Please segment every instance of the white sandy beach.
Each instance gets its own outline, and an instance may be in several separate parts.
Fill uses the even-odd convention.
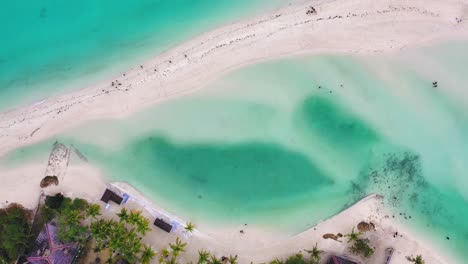
[[[468,37],[468,2],[459,0],[436,1],[432,0],[397,0],[389,1],[355,0],[341,1],[321,0],[292,5],[265,15],[223,27],[204,34],[143,63],[113,78],[79,90],[0,114],[0,155],[19,147],[43,140],[86,121],[99,118],[122,118],[156,103],[194,91],[225,72],[241,66],[272,58],[308,53],[389,53],[416,46],[427,45],[445,40]],[[448,256],[439,255],[440,251],[426,237],[409,232],[403,224],[388,217],[380,198],[371,197],[311,229],[290,238],[279,239],[274,234],[248,227],[244,235],[239,234],[239,230],[217,230],[200,224],[200,233],[187,238],[190,245],[184,260],[192,260],[199,248],[206,248],[220,255],[238,254],[240,263],[265,262],[277,257],[283,257],[311,247],[317,242],[320,248],[330,253],[347,254],[344,243],[322,239],[324,233],[347,233],[362,220],[375,222],[377,231],[369,235],[379,242],[376,256],[364,263],[384,263],[384,249],[391,245],[396,249],[392,263],[407,263],[405,256],[419,254],[425,255],[426,263],[458,263]],[[0,168],[0,189],[2,206],[7,201],[19,202],[30,208],[35,206],[41,190],[39,183],[43,176],[47,163],[47,159],[16,169]],[[50,187],[46,191],[52,193],[60,191],[66,194],[98,201],[106,185],[101,172],[84,162],[70,163],[63,180],[58,187]],[[148,237],[151,244],[158,248],[174,240],[177,234],[168,235],[159,230],[154,230]],[[318,14],[305,14],[310,6],[314,6]],[[404,237],[394,238],[393,234],[397,230]]]
[[[105,183],[99,170],[79,161],[74,157],[67,169],[66,175],[61,183],[57,186],[52,186],[44,189],[45,194],[53,194],[60,192],[71,197],[80,197],[101,205],[105,217],[114,217],[121,207],[112,203],[109,210],[104,211],[105,204],[99,200],[105,188],[110,188],[120,194],[127,193],[131,197],[125,208],[142,210],[147,218],[161,217],[167,221],[175,221],[181,225],[178,229],[169,234],[153,226],[152,231],[144,237],[144,242],[158,250],[165,247],[179,237],[188,243],[187,252],[180,257],[181,263],[196,261],[199,249],[208,249],[219,257],[233,255],[239,255],[239,263],[261,263],[268,262],[276,258],[282,259],[301,251],[305,255],[304,249],[310,249],[317,242],[320,249],[325,251],[323,260],[327,259],[330,254],[343,255],[360,263],[384,263],[387,248],[391,247],[395,249],[391,263],[408,263],[406,256],[422,254],[427,264],[462,263],[450,256],[443,255],[441,249],[431,242],[428,237],[409,230],[402,221],[392,217],[391,213],[386,210],[382,197],[374,194],[366,197],[351,207],[336,215],[299,234],[292,236],[261,229],[255,226],[244,226],[223,228],[210,226],[203,223],[196,223],[197,228],[193,234],[188,234],[183,231],[184,220],[172,215],[169,210],[163,208],[146,198],[131,186],[123,182]],[[1,172],[8,179],[18,179],[14,182],[6,182],[2,189],[10,200],[23,202],[27,207],[34,208],[37,204],[40,193],[39,184],[46,162],[23,167],[19,170]],[[364,236],[370,238],[372,246],[376,248],[376,252],[372,258],[366,259],[357,257],[350,253],[345,238],[340,238],[341,242],[330,239],[324,239],[323,235],[328,233],[339,234],[346,234],[361,221],[372,222],[376,227],[375,231],[367,231]],[[400,236],[393,237],[396,231]],[[245,231],[242,235],[239,230]]]
[[[384,263],[387,254],[386,249],[390,248],[394,249],[391,263],[408,263],[405,257],[422,254],[427,264],[458,263],[455,259],[449,256],[440,255],[440,248],[433,246],[427,237],[415,234],[405,227],[401,220],[392,218],[392,214],[385,209],[382,197],[374,193],[365,197],[351,207],[305,231],[293,236],[286,236],[266,230],[262,230],[257,227],[241,226],[237,229],[232,228],[214,228],[208,225],[201,224],[193,234],[188,234],[180,228],[169,235],[157,228],[153,229],[152,234],[146,237],[146,242],[158,248],[163,248],[177,237],[183,238],[189,243],[187,251],[181,258],[182,263],[196,262],[199,249],[208,249],[219,257],[233,255],[239,255],[239,263],[267,263],[276,258],[283,260],[295,253],[302,252],[306,257],[307,253],[303,250],[311,249],[317,242],[321,250],[325,251],[322,260],[327,260],[330,255],[345,256],[360,263]],[[347,238],[343,237],[337,241],[330,239],[324,239],[323,235],[328,233],[339,234],[346,234],[361,221],[372,223],[376,226],[375,231],[364,232],[364,237],[370,238],[372,246],[376,248],[376,252],[371,258],[367,259],[353,255],[349,250],[349,246],[346,242]],[[145,215],[150,218],[160,217],[180,223],[186,223],[182,220],[169,214],[162,208],[146,199],[130,185],[120,182],[108,184],[114,190],[120,190],[136,198],[137,202],[129,201],[127,207],[141,209],[144,203]],[[119,208],[115,206],[111,214],[118,212]],[[393,236],[397,231],[399,236]],[[242,235],[239,229],[243,230]]]
[[[196,261],[199,249],[208,249],[219,257],[233,255],[239,255],[239,263],[267,263],[275,258],[284,259],[291,255],[301,251],[305,255],[304,249],[310,249],[317,242],[320,249],[325,251],[323,261],[333,254],[343,255],[360,263],[384,263],[387,248],[391,247],[395,249],[391,263],[408,263],[406,256],[422,254],[427,264],[460,263],[452,257],[441,254],[441,249],[432,243],[430,239],[423,235],[410,231],[402,221],[391,217],[391,213],[386,210],[382,198],[377,195],[369,195],[351,207],[336,215],[297,235],[289,236],[261,229],[255,226],[245,226],[224,228],[214,227],[201,223],[197,223],[197,230],[192,234],[185,234],[182,227],[185,221],[178,218],[148,199],[128,184],[120,182],[107,184],[103,182],[99,171],[87,165],[74,162],[68,167],[65,179],[58,185],[44,189],[46,194],[53,194],[61,192],[70,197],[81,197],[101,205],[105,217],[114,217],[121,207],[112,203],[109,210],[104,211],[105,204],[99,201],[103,191],[108,188],[129,194],[131,198],[124,206],[129,209],[135,209],[142,210],[147,218],[161,217],[168,221],[175,221],[182,225],[177,229],[169,234],[153,226],[152,231],[144,237],[144,242],[159,250],[165,247],[179,237],[188,243],[187,252],[180,257],[181,264]],[[7,176],[12,176],[27,179],[20,182],[12,183],[1,187],[12,191],[6,193],[8,197],[12,197],[17,201],[26,201],[25,205],[32,208],[36,206],[40,190],[38,183],[42,177],[31,178],[26,175],[35,175],[44,170],[44,163],[36,166],[28,166],[16,172],[5,172]],[[372,240],[371,245],[376,248],[376,252],[372,258],[366,259],[357,257],[350,253],[345,238],[341,238],[340,242],[330,239],[324,239],[323,235],[328,233],[339,234],[346,234],[361,221],[372,222],[376,227],[375,231],[366,232],[364,236]],[[393,237],[396,231],[400,236]],[[18,192],[18,183],[21,187]],[[241,228],[245,233],[240,233]]]

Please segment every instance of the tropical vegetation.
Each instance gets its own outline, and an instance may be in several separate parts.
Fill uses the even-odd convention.
[[[347,234],[345,234],[345,237],[349,238],[348,239],[348,243],[357,241],[361,237],[363,233],[359,231],[360,232],[356,232],[353,230],[355,230],[353,226],[351,233]]]
[[[221,259],[220,259],[214,255],[211,255],[210,258],[209,264],[222,264],[222,263]]]
[[[154,257],[156,256],[156,252],[150,247],[146,245],[145,245],[142,252],[141,256],[139,260],[140,263],[145,264],[149,264]]]
[[[301,253],[297,253],[288,257],[285,261],[281,260],[277,258],[274,260],[269,262],[269,264],[316,264],[320,263],[321,257],[321,253],[322,255],[323,251],[318,249],[318,245],[316,243],[313,248],[309,250],[305,250],[305,252],[309,253],[310,257],[311,258],[303,257],[305,256]]]
[[[237,262],[238,256],[236,255],[234,256],[230,255],[228,259],[228,262],[231,264],[237,264]]]
[[[297,254],[291,256],[286,259],[285,264],[304,264],[308,263],[304,258],[304,257],[301,253],[297,253]]]
[[[157,256],[160,264],[178,264],[180,255],[186,251],[187,243],[178,238],[166,247],[157,252],[150,246],[143,243],[143,237],[150,229],[150,221],[143,216],[141,211],[123,208],[117,213],[115,218],[110,219],[101,217],[100,205],[90,204],[81,198],[71,199],[58,194],[54,196],[46,196],[45,205],[39,208],[39,213],[46,222],[56,218],[58,225],[57,235],[59,239],[66,243],[71,242],[78,242],[97,253],[103,252],[98,256],[108,258],[105,263],[115,263],[121,260],[130,263],[148,264]],[[25,213],[18,210],[9,209],[0,214],[0,264],[12,263],[18,256],[22,254],[27,242],[31,240],[29,236],[30,227]],[[269,264],[316,264],[320,263],[322,251],[316,243],[311,249],[304,249],[308,254],[297,253],[283,260],[275,259]],[[198,251],[198,257],[197,264],[220,264],[225,263],[238,264],[238,255],[220,258],[203,249]],[[368,245],[369,240],[361,238],[361,232],[356,233],[353,228],[351,233],[347,235],[349,241],[354,243],[351,249],[354,252],[361,252],[365,257],[374,252]],[[188,222],[184,229],[188,232],[193,232],[195,228],[194,223]],[[4,239],[8,236],[9,240]]]
[[[194,231],[195,227],[195,226],[192,222],[188,222],[186,225],[185,230],[188,232],[192,233]]]
[[[58,215],[57,219],[58,227],[57,237],[62,241],[66,243],[71,242],[75,242],[84,243],[87,238],[87,226],[83,224],[83,220],[87,218],[87,211],[90,206],[84,199],[77,198],[75,199],[65,198],[62,203],[58,210]]]
[[[375,250],[371,247],[369,246],[370,240],[366,238],[362,238],[363,233],[361,232],[354,232],[354,226],[350,234],[344,234],[346,235],[344,236],[348,238],[348,243],[353,243],[350,248],[350,251],[354,254],[361,255],[367,258],[373,255]]]
[[[310,250],[305,250],[306,252],[310,254],[311,260],[311,264],[316,264],[320,263],[321,257],[321,253],[322,255],[323,251],[318,249],[318,247],[317,242],[314,247]]]
[[[425,264],[425,262],[422,257],[421,255],[417,255],[416,257],[407,257],[407,259],[411,262],[415,264]]]
[[[95,219],[97,218],[97,216],[101,215],[100,210],[100,206],[96,204],[91,204],[86,210],[86,216]]]
[[[117,214],[118,220],[97,218],[101,215],[99,204],[90,204],[83,199],[73,199],[65,197],[60,194],[53,196],[47,196],[45,200],[45,206],[40,207],[39,212],[42,216],[44,223],[56,218],[57,224],[57,238],[65,243],[72,242],[77,242],[84,245],[91,240],[94,251],[97,252],[108,250],[110,256],[107,262],[112,263],[120,259],[124,260],[131,263],[150,263],[152,259],[156,256],[156,252],[148,245],[144,245],[141,241],[143,236],[150,230],[150,221],[142,216],[141,211],[134,210],[130,211],[124,208]]]
[[[197,264],[207,264],[209,262],[211,254],[207,251],[202,249],[198,251],[198,259]]]
[[[30,212],[18,204],[11,204],[7,207],[0,210],[0,263],[12,263],[23,253],[24,249],[28,246],[30,226],[29,216]]]
[[[131,263],[135,263],[139,261],[142,263],[149,263],[156,254],[152,248],[146,245],[143,245],[141,241],[144,234],[150,230],[149,225],[149,220],[143,217],[140,211],[133,210],[128,213],[127,209],[123,208],[117,215],[119,219],[118,221],[111,219],[108,220],[102,219],[92,222],[89,228],[90,234],[93,239],[95,244],[94,249],[96,252],[100,252],[104,250],[110,250],[111,253],[109,262],[119,259],[123,259]]]
[[[358,238],[351,247],[350,249],[352,253],[356,254],[361,255],[367,258],[373,255],[374,253],[374,249],[369,246],[370,240],[366,238]]]

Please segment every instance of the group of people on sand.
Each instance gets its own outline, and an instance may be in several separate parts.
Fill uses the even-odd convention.
[[[307,15],[317,14],[317,13],[316,9],[312,6],[310,6],[308,10],[306,12]]]

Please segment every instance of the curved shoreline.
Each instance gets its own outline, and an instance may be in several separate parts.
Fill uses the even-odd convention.
[[[444,38],[468,36],[467,21],[456,23],[455,18],[465,16],[463,9],[468,4],[455,0],[450,3],[440,3],[435,1],[412,3],[409,7],[404,0],[387,1],[383,3],[353,0],[345,3],[323,0],[295,4],[254,19],[236,23],[214,30],[166,52],[120,75],[79,91],[48,99],[40,104],[35,104],[0,114],[0,155],[14,148],[39,141],[86,121],[101,118],[121,118],[129,115],[159,101],[192,92],[207,82],[230,69],[269,58],[302,53],[336,52],[353,53],[377,53],[397,51],[408,46],[420,45],[429,41],[440,41]],[[313,16],[305,13],[312,4],[319,13]]]
[[[326,252],[324,259],[330,254],[345,255],[362,263],[377,263],[383,261],[385,254],[385,248],[392,246],[395,250],[392,263],[407,263],[405,256],[417,254],[422,254],[427,264],[462,263],[453,256],[446,254],[426,235],[410,230],[402,219],[390,218],[391,214],[386,208],[380,195],[372,194],[363,198],[349,207],[334,215],[321,221],[312,227],[295,235],[285,237],[257,226],[227,227],[218,226],[214,227],[205,223],[196,223],[198,232],[191,235],[184,232],[183,228],[178,228],[177,232],[166,233],[158,228],[154,228],[144,238],[145,242],[157,249],[165,248],[169,242],[173,242],[178,236],[189,243],[186,253],[181,256],[181,262],[187,262],[196,260],[199,249],[208,249],[219,257],[238,254],[240,263],[261,263],[270,261],[276,258],[284,259],[291,255],[309,248],[318,243],[319,248]],[[152,221],[156,215],[161,215],[168,220],[177,220],[181,227],[186,222],[162,207],[155,201],[147,198],[138,190],[128,184],[120,182],[104,182],[100,171],[88,164],[75,161],[70,164],[62,182],[57,186],[52,186],[45,189],[46,194],[54,194],[61,191],[66,196],[83,198],[103,206],[104,217],[114,217],[121,207],[132,209],[143,210],[143,214]],[[346,234],[361,221],[372,222],[376,227],[376,231],[366,234],[377,248],[373,258],[364,260],[357,258],[349,252],[346,240],[339,242],[329,239],[323,239],[322,236],[327,233],[339,233]],[[42,177],[36,177],[38,171],[42,171],[44,164],[37,166],[28,165],[21,168],[16,175],[29,175],[22,184],[21,189],[14,189],[11,198],[15,198],[15,202],[25,203],[27,207],[34,208],[41,190],[38,183]],[[136,199],[122,206],[112,204],[109,210],[105,210],[100,198],[106,187],[114,185]],[[396,238],[392,235],[396,232],[403,236]],[[239,228],[244,229],[245,233],[239,234]],[[7,176],[9,172],[1,172]],[[1,189],[10,187],[6,185]]]
[[[317,243],[321,249],[325,251],[325,257],[331,254],[344,255],[351,259],[365,263],[378,263],[384,260],[386,255],[385,249],[392,246],[395,250],[392,259],[392,263],[406,263],[406,257],[415,254],[422,254],[427,263],[460,263],[449,256],[439,254],[438,248],[431,245],[430,240],[423,235],[410,231],[401,220],[392,219],[383,202],[383,197],[378,194],[369,194],[338,213],[319,222],[310,228],[299,233],[285,238],[281,238],[267,230],[261,230],[256,227],[244,227],[245,233],[239,234],[237,229],[232,227],[219,229],[205,226],[190,234],[179,228],[170,234],[166,234],[155,228],[146,238],[148,243],[164,245],[177,237],[182,237],[190,242],[186,254],[181,258],[185,261],[189,262],[197,259],[199,249],[203,248],[208,249],[216,254],[225,256],[236,253],[239,257],[239,263],[262,263],[270,261],[276,258],[284,258],[308,248]],[[365,235],[371,239],[371,244],[377,248],[374,256],[369,259],[357,257],[350,253],[344,237],[337,241],[321,237],[326,233],[339,233],[346,234],[361,221],[372,222],[376,227],[375,231],[368,231]],[[135,197],[136,209],[144,209],[150,220],[157,216],[161,216],[169,221],[174,220],[180,223],[186,222],[166,211],[152,200],[147,198],[130,184],[123,182],[110,182],[108,186]],[[398,232],[400,236],[394,237],[394,232]],[[135,208],[135,205],[130,205],[130,208]]]

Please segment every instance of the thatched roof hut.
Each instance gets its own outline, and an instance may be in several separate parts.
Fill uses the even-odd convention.
[[[103,202],[107,203],[110,201],[116,202],[115,203],[120,205],[122,203],[123,199],[122,197],[118,195],[114,192],[108,189],[107,188],[103,195],[101,199]]]
[[[172,225],[159,218],[156,218],[155,222],[154,220],[154,225],[169,233],[170,233],[173,227]]]

